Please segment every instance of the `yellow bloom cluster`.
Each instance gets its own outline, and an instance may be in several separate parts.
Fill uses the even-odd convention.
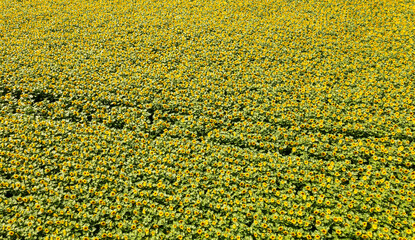
[[[0,5],[0,239],[11,239],[257,239],[414,239],[415,223],[415,140],[415,69],[414,65],[415,1],[395,0],[325,0],[321,1],[279,0],[157,0],[96,1],[86,0],[7,0]]]

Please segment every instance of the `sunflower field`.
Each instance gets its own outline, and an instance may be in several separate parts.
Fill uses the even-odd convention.
[[[250,239],[415,239],[415,0],[154,0],[1,0],[0,5],[0,239]]]

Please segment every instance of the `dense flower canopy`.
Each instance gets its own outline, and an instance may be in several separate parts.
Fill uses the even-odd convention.
[[[366,239],[413,239],[415,228],[414,188],[415,76],[414,60],[415,2],[400,0],[301,1],[297,0],[157,0],[96,1],[88,0],[10,0],[0,2],[0,236],[5,239],[200,239]]]

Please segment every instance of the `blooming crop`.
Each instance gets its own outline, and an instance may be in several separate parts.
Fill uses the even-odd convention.
[[[65,0],[9,0],[0,2],[0,237],[4,239],[260,239],[413,239],[415,230],[414,185],[415,129],[414,62],[415,2],[400,0],[331,1],[267,0],[158,0],[117,1]]]

